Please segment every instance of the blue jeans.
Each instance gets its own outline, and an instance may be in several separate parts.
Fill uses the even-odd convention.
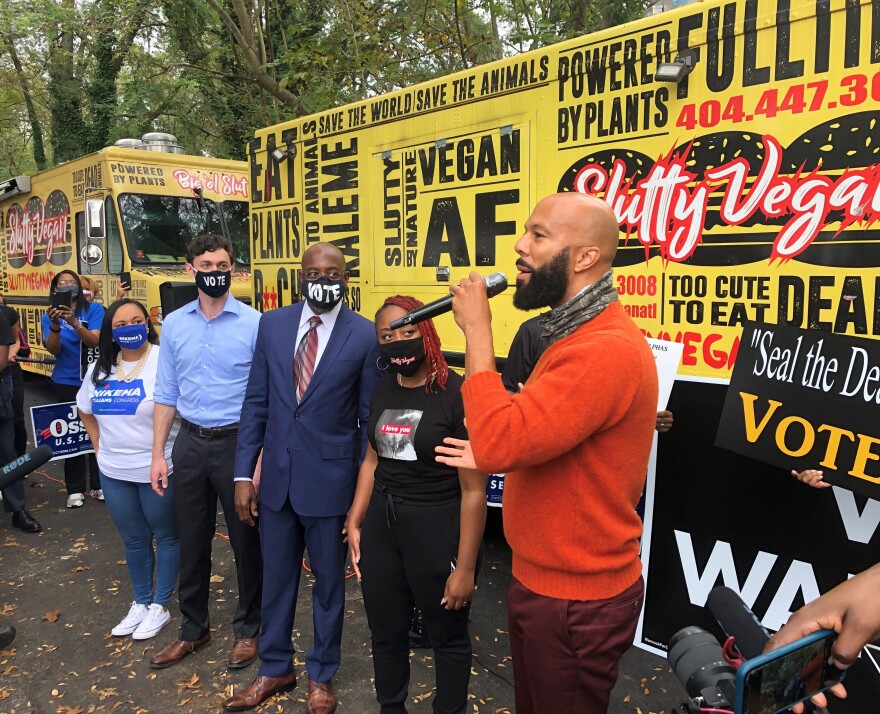
[[[180,560],[180,542],[176,531],[172,479],[162,498],[152,490],[150,483],[133,483],[112,478],[100,473],[100,479],[108,510],[123,540],[127,565],[133,588],[135,603],[146,605],[156,603],[167,606],[171,599],[178,579]],[[156,584],[154,597],[153,584],[154,565],[156,572]],[[154,537],[156,542],[155,558],[153,548]]]

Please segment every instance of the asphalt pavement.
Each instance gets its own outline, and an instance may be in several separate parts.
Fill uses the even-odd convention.
[[[168,670],[151,670],[149,657],[177,637],[179,614],[173,606],[171,623],[154,639],[139,642],[110,636],[110,629],[126,614],[132,598],[122,544],[103,503],[89,498],[81,509],[67,510],[61,464],[54,461],[27,479],[28,508],[44,527],[40,534],[25,534],[11,527],[8,515],[0,515],[0,620],[14,624],[19,633],[11,647],[0,652],[0,714],[52,713],[57,714],[91,714],[95,712],[220,712],[222,701],[257,676],[257,664],[243,670],[227,670],[226,657],[232,642],[231,622],[236,600],[234,567],[221,513],[215,538],[211,590],[212,643]],[[513,673],[506,631],[505,594],[510,575],[510,551],[502,534],[500,509],[491,509],[485,539],[484,563],[472,611],[473,660],[470,696],[474,713],[501,714],[514,711]],[[609,713],[668,714],[686,695],[662,658],[633,647],[623,658]],[[378,712],[373,693],[369,632],[357,581],[348,579],[342,666],[334,682],[341,712]],[[269,700],[257,712],[305,712],[304,656],[311,644],[311,575],[302,578],[294,635],[299,688]],[[408,711],[430,713],[434,683],[431,650],[413,649]],[[52,401],[44,380],[29,380],[26,385],[26,407]]]

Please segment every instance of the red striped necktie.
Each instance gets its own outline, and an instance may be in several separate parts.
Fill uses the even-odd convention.
[[[317,327],[323,323],[319,316],[311,316],[309,320],[309,325],[298,346],[294,360],[294,378],[296,399],[299,404],[304,394],[314,373],[318,346]]]

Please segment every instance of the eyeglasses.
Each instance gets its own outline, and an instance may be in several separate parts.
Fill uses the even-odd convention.
[[[344,273],[337,270],[331,270],[326,272],[322,272],[317,270],[308,270],[303,273],[307,280],[316,280],[322,277],[326,277],[332,280],[340,280],[344,275]]]
[[[74,285],[76,285],[78,281],[71,279],[67,280],[60,280],[56,283],[57,287],[64,287]]]

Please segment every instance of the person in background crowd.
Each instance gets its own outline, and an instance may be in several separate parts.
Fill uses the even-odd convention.
[[[18,316],[16,312],[3,304],[0,308],[0,465],[6,465],[16,459],[13,396],[14,391],[12,370],[18,366],[14,361],[14,356],[20,344],[17,329],[12,326],[9,319],[14,319],[14,325],[18,325]],[[28,533],[35,533],[41,531],[41,526],[26,509],[24,480],[20,478],[17,482],[2,490],[4,510],[8,513],[12,513],[12,526]]]
[[[101,325],[105,312],[103,305],[90,302],[85,298],[79,276],[74,271],[64,270],[53,276],[50,285],[50,297],[57,293],[69,293],[72,306],[62,305],[50,308],[41,320],[44,346],[56,359],[51,378],[56,399],[60,402],[75,402],[89,358],[89,349],[97,347]],[[78,508],[84,505],[87,472],[91,489],[90,494],[99,500],[103,500],[97,464],[94,454],[64,459],[64,478],[68,493],[67,508]]]
[[[409,650],[410,601],[413,596],[421,611],[435,655],[437,693],[431,709],[441,714],[465,713],[471,662],[471,646],[468,621],[486,515],[486,475],[475,470],[451,468],[435,461],[434,450],[447,437],[466,439],[460,376],[449,370],[432,320],[391,330],[388,323],[423,304],[411,297],[395,296],[387,299],[374,317],[383,359],[390,375],[377,384],[372,396],[369,423],[370,447],[359,473],[356,495],[345,525],[352,563],[361,581],[371,635],[376,692],[381,712],[388,714],[405,712],[410,671]]]
[[[236,564],[238,603],[233,622],[234,639],[227,664],[231,668],[243,668],[255,661],[259,636],[262,569],[259,534],[255,526],[242,523],[235,511],[233,469],[241,410],[261,314],[229,294],[234,266],[232,245],[225,236],[214,234],[199,235],[187,247],[186,270],[195,280],[199,298],[164,317],[154,404],[151,480],[153,490],[164,497],[170,485],[166,447],[178,412],[181,428],[173,447],[174,478],[173,499],[178,534],[181,540],[178,600],[182,616],[179,638],[152,657],[149,666],[159,669],[174,665],[210,641],[209,601],[212,541],[216,527],[218,498],[221,504]]]
[[[253,523],[258,511],[264,562],[262,637],[259,644],[260,672],[253,682],[223,703],[228,711],[253,709],[275,693],[295,686],[294,651],[291,639],[304,549],[308,547],[310,566],[316,580],[312,590],[314,642],[304,661],[308,677],[307,714],[330,714],[337,706],[332,680],[340,665],[345,593],[345,549],[341,533],[354,493],[358,470],[366,452],[366,429],[370,395],[380,374],[377,364],[379,352],[372,323],[343,305],[349,275],[342,252],[330,243],[318,243],[308,248],[302,257],[303,295],[307,300],[263,314],[243,408],[235,471],[236,509],[244,523]],[[263,454],[258,508],[252,477],[261,450]]]
[[[170,620],[168,608],[178,577],[180,544],[176,531],[173,499],[160,497],[151,488],[150,475],[154,404],[153,400],[159,356],[158,336],[143,305],[128,298],[112,303],[107,311],[100,332],[98,358],[89,368],[76,399],[79,412],[96,452],[102,486],[109,512],[124,542],[126,562],[135,597],[128,613],[111,631],[112,636],[131,636],[136,640],[148,639],[156,635]],[[175,423],[165,444],[165,453],[171,475],[171,449],[179,427]],[[169,481],[168,491],[173,493],[173,481]]]
[[[540,201],[527,221],[525,232],[516,244],[518,274],[514,305],[520,309],[553,308],[543,322],[549,345],[520,393],[509,395],[496,371],[489,304],[483,279],[476,272],[451,287],[454,318],[466,337],[466,378],[462,392],[473,454],[480,471],[505,472],[504,531],[513,553],[513,577],[508,593],[509,634],[514,665],[517,714],[552,712],[605,713],[621,656],[631,644],[641,607],[643,588],[639,550],[641,523],[635,510],[644,484],[656,420],[658,381],[653,355],[642,334],[618,303],[611,267],[618,243],[618,223],[610,206],[596,197],[564,192]]]
[[[83,288],[83,293],[89,303],[96,302],[100,302],[102,295],[102,291],[100,283],[96,279],[85,276],[81,276],[80,280]]]
[[[23,373],[18,360],[30,357],[31,350],[21,326],[18,314],[14,309],[6,305],[5,295],[0,294],[0,307],[12,327],[13,334],[18,336],[18,341],[9,348],[8,369],[11,373],[13,385],[13,414],[15,438],[14,442],[16,455],[20,456],[26,453],[28,442],[28,437],[24,414],[24,382]]]
[[[540,357],[547,348],[549,343],[541,337],[542,331],[541,321],[546,317],[547,313],[542,313],[527,320],[522,323],[512,341],[502,374],[502,381],[507,391],[512,394],[520,392]],[[668,410],[657,411],[655,428],[660,433],[666,433],[672,428],[674,420],[673,413]]]

